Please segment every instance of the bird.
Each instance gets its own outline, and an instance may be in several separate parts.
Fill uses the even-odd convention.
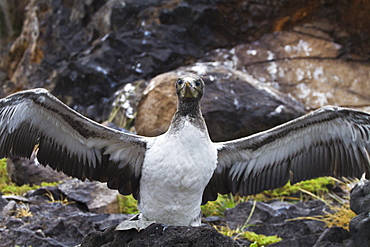
[[[230,194],[244,196],[284,186],[288,181],[292,183],[323,176],[333,176],[360,177],[365,173],[368,179],[370,172],[370,115],[361,111],[333,106],[327,106],[275,127],[243,138],[220,142],[213,142],[210,137],[201,110],[200,101],[204,93],[205,82],[195,74],[185,73],[174,82],[179,105],[169,128],[165,133],[155,137],[148,137],[123,132],[104,126],[85,117],[67,106],[46,90],[41,88],[21,91],[8,96],[0,100],[0,157],[19,157],[30,158],[34,153],[39,162],[78,179],[106,182],[109,188],[118,190],[123,195],[132,194],[138,200],[139,220],[177,226],[201,226],[201,205],[216,199],[219,194]]]

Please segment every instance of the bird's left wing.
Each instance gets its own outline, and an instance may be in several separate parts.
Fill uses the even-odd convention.
[[[36,151],[38,160],[41,164],[50,166],[69,175],[83,180],[87,179],[108,182],[108,187],[118,189],[123,195],[132,193],[137,196],[142,163],[144,159],[147,143],[152,139],[135,135],[128,134],[105,127],[85,117],[71,109],[49,93],[44,89],[34,89],[13,94],[0,100],[0,157],[25,157],[30,158],[31,154]]]
[[[326,107],[266,131],[255,134],[248,137],[226,142],[215,143],[218,150],[218,164],[213,176],[206,188],[203,197],[203,203],[217,198],[217,193],[230,193],[243,195],[249,195],[284,186],[289,180],[293,183],[321,176],[336,176],[359,177],[365,172],[370,177],[370,115],[363,112],[337,107]]]

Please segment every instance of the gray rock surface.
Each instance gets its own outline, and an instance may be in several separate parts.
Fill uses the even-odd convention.
[[[66,205],[59,202],[50,202],[44,194],[45,189],[40,189],[40,191],[35,191],[27,196],[31,203],[24,204],[18,204],[14,201],[9,201],[7,205],[12,204],[12,211],[7,215],[0,214],[0,247],[17,246],[56,246],[61,247],[70,246],[74,246],[81,243],[83,238],[90,233],[96,231],[101,231],[124,220],[128,219],[133,216],[120,214],[97,214],[86,211],[87,207],[81,203],[74,201],[69,201]],[[26,216],[22,214],[17,215],[21,208],[24,208],[29,214]],[[2,210],[3,212],[7,207],[6,205]]]
[[[58,185],[59,190],[68,198],[81,203],[85,204],[90,212],[95,213],[118,213],[119,207],[117,197],[120,193],[116,190],[112,190],[107,187],[106,183],[103,183],[95,181],[87,181],[83,182],[77,179],[72,179]]]

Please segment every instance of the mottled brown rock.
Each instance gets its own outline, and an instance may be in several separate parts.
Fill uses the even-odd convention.
[[[262,83],[273,86],[280,91],[292,96],[304,104],[307,109],[315,109],[327,105],[338,105],[362,109],[370,105],[370,93],[368,89],[370,88],[370,62],[345,60],[340,57],[342,47],[338,44],[328,39],[321,34],[316,37],[309,34],[305,34],[293,32],[279,32],[277,33],[267,34],[259,40],[250,44],[242,44],[237,46],[230,50],[213,51],[205,61],[218,61],[230,67],[249,72],[253,76]]]
[[[178,74],[174,72],[171,72],[159,75],[152,79],[147,87],[144,91],[143,96],[139,104],[135,124],[135,128],[138,134],[146,136],[156,136],[162,134],[168,129],[177,106],[177,97],[174,88],[175,82],[178,78]]]

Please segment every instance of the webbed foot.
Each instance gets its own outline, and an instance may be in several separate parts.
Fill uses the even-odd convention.
[[[115,230],[120,230],[120,231],[124,230],[137,229],[138,232],[145,229],[151,225],[157,223],[154,221],[149,221],[141,219],[139,214],[137,215],[136,215],[130,219],[122,222],[119,224],[117,226]]]

